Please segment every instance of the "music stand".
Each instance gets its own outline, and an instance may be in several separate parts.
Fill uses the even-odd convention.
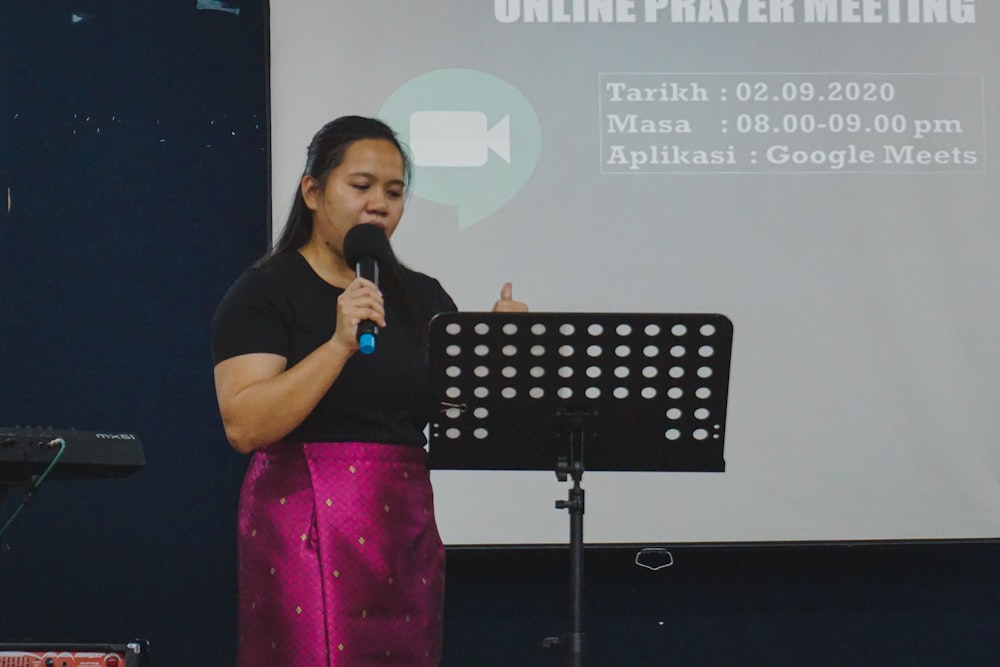
[[[542,645],[564,647],[567,666],[582,667],[585,637],[582,631],[582,598],[584,493],[580,483],[584,470],[724,472],[723,454],[733,323],[720,314],[508,313],[449,313],[436,316],[430,324],[430,388],[437,410],[430,420],[429,466],[433,469],[513,470],[554,470],[560,482],[574,479],[567,501],[556,501],[556,507],[570,512],[571,584],[571,631],[559,638],[546,638]]]

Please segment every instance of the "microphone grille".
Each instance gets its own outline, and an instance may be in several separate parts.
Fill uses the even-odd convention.
[[[353,226],[346,234],[344,240],[344,256],[349,266],[355,265],[362,256],[369,256],[380,262],[387,262],[391,256],[391,248],[384,229],[377,225],[369,223]]]

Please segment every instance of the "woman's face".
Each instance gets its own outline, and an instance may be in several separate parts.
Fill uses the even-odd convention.
[[[343,240],[348,230],[359,224],[372,223],[384,227],[387,237],[391,237],[399,222],[404,208],[404,162],[399,151],[392,142],[382,139],[364,139],[353,142],[347,149],[342,163],[329,174],[325,187],[321,190],[318,181],[306,175],[301,182],[302,193],[307,205],[313,212],[313,241],[323,244],[339,257],[343,259]]]

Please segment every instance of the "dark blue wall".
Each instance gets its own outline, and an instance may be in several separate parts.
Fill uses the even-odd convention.
[[[635,566],[636,548],[590,548],[585,557],[584,627],[589,648],[587,665],[598,667],[655,665],[795,667],[989,665],[1000,665],[1000,574],[997,544],[906,544],[782,546],[671,546],[675,565],[655,572]],[[507,550],[449,552],[445,655],[447,666],[492,665],[542,666],[563,664],[561,654],[548,654],[540,648],[543,637],[565,633],[569,627],[567,551]]]
[[[0,424],[137,432],[144,443],[148,466],[129,480],[49,481],[13,526],[0,565],[0,637],[7,639],[111,641],[148,637],[165,665],[186,664],[179,656],[198,653],[210,664],[231,664],[235,639],[234,512],[244,460],[226,446],[214,401],[208,325],[216,302],[240,270],[265,251],[267,242],[266,17],[261,2],[245,3],[239,14],[197,10],[195,0],[94,1],[37,0],[0,4],[3,43],[0,166],[13,195],[13,212],[0,216],[3,328],[0,339],[3,368]],[[16,495],[10,494],[1,517],[10,514]]]
[[[13,188],[13,211],[0,210],[0,424],[135,431],[143,440],[149,465],[130,479],[48,483],[14,525],[0,560],[0,640],[109,641],[149,638],[156,665],[232,664],[235,650],[235,506],[244,461],[226,447],[215,405],[207,329],[214,305],[237,274],[266,249],[268,230],[266,103],[267,17],[261,0],[227,3],[240,13],[196,9],[196,0],[37,0],[0,5],[0,192]],[[634,565],[635,548],[590,549],[586,559],[585,621],[592,665],[1000,665],[1000,547],[994,544],[925,544],[921,545],[674,547],[675,566],[654,573]],[[449,551],[445,665],[560,665],[561,655],[540,649],[542,638],[568,631],[568,555],[565,549],[484,549]],[[16,495],[9,494],[1,518],[12,512]],[[553,500],[566,494],[553,475]],[[319,77],[323,64],[309,63]]]

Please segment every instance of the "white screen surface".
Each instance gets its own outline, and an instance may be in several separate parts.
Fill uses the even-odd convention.
[[[994,5],[968,1],[776,0],[769,2],[590,1],[422,3],[301,0],[271,6],[271,81],[274,226],[279,232],[304,163],[304,148],[320,125],[339,115],[357,113],[387,119],[415,152],[415,187],[392,245],[407,264],[438,278],[463,310],[488,310],[505,280],[514,282],[514,295],[539,312],[723,313],[735,328],[726,432],[726,473],[585,473],[587,543],[1000,538],[1000,372],[997,250],[1000,246],[1000,187],[989,161],[1000,145],[995,128],[1000,78],[1000,18]],[[552,507],[567,491],[550,472],[435,471],[438,525],[448,544],[563,543],[567,534],[567,514]]]

